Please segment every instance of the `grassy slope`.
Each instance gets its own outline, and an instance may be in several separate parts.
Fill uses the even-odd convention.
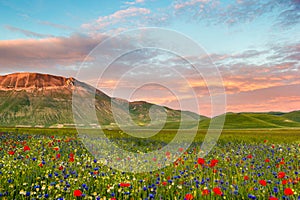
[[[8,96],[7,93],[0,93],[0,124],[3,126],[28,125],[46,125],[56,124],[57,122],[64,123],[69,123],[72,119],[72,115],[68,114],[71,109],[70,99],[60,98],[55,97],[51,98],[48,96],[38,96],[21,91],[19,92],[10,92]]]
[[[300,123],[300,111],[292,111],[294,112],[287,113],[282,115],[282,116],[286,118]]]
[[[226,116],[224,127],[226,129],[242,129],[257,128],[255,129],[264,128],[271,128],[300,127],[300,123],[295,121],[293,121],[287,118],[283,115],[279,115],[281,116],[264,113],[227,113]],[[200,123],[199,127],[202,128],[206,128],[209,126],[210,120],[211,119],[206,119],[201,122]]]
[[[74,124],[72,108],[72,91],[67,89],[65,90],[57,90],[49,91],[46,93],[36,91],[32,93],[24,91],[5,91],[7,92],[0,91],[0,126],[6,126],[27,125],[34,126],[39,125],[47,127],[57,124]],[[101,93],[96,95],[96,112],[100,125],[106,125],[115,122],[114,117],[111,111],[111,102],[109,97]],[[146,125],[150,122],[149,111],[150,108],[153,104],[145,102],[136,102],[129,104],[130,113],[132,120],[138,124],[142,124]],[[181,111],[171,109],[164,107],[167,112],[167,122],[166,126],[176,128],[176,122],[180,121],[181,115]],[[121,117],[128,117],[120,105],[118,113]],[[198,116],[194,113],[183,111],[183,114],[195,118]],[[83,109],[79,116],[86,119],[87,114]],[[187,124],[184,128],[188,128],[192,125]]]

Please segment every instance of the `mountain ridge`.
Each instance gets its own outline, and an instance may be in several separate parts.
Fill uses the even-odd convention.
[[[79,81],[72,77],[66,78],[66,77],[47,74],[24,72],[0,76],[0,126],[7,126],[56,127],[60,128],[65,127],[74,127],[75,125],[72,113],[72,92],[76,86],[86,90],[96,90],[95,100],[95,107],[97,116],[100,124],[109,127],[115,127],[116,123],[110,107],[112,99],[118,106],[118,112],[121,116],[129,119],[121,105],[128,103],[129,106],[130,116],[136,123],[142,127],[148,125],[151,121],[149,114],[150,107],[155,104],[144,101],[136,101],[130,102],[124,99],[109,96],[103,92],[83,82]],[[230,112],[223,114],[226,117],[224,127],[226,129],[249,128],[273,128],[300,127],[300,110],[289,112],[274,111],[266,112],[240,112],[238,113]],[[188,111],[175,110],[167,107],[158,105],[162,110],[167,116],[166,128],[175,129],[179,127],[179,123],[182,115],[194,119],[200,117],[199,128],[208,128],[209,124],[212,119],[221,117],[222,115],[211,118]],[[85,112],[81,113],[83,119],[85,116]],[[188,128],[195,124],[184,126]]]
[[[80,88],[83,92],[95,90],[95,105],[88,105],[95,107],[97,116],[101,125],[107,125],[116,124],[111,109],[111,102],[118,98],[113,98],[101,91],[83,82],[79,81],[72,77],[68,78],[60,76],[45,74],[24,72],[26,73],[16,73],[0,76],[0,124],[3,126],[23,126],[52,127],[64,127],[65,124],[74,125],[74,121],[72,111],[72,96],[74,88]],[[144,101],[137,101],[129,102],[124,99],[119,99],[113,102],[119,106],[117,110],[121,117],[128,118],[125,111],[121,105],[125,103],[129,103],[130,116],[135,122],[141,126],[147,126],[150,122],[149,109],[154,104]],[[176,122],[180,121],[181,114],[190,117],[194,119],[201,116],[197,114],[187,111],[179,111],[163,106],[158,105],[162,110],[160,114],[166,113],[168,117],[167,120],[171,122]],[[82,118],[86,117],[86,113],[82,112]],[[200,118],[206,118],[204,115]]]

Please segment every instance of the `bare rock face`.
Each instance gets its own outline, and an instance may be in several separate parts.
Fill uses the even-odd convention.
[[[13,90],[19,91],[20,90],[24,90],[28,91],[46,89],[44,90],[51,89],[57,89],[65,87],[71,87],[74,85],[74,81],[76,81],[72,78],[66,78],[64,77],[45,74],[33,73],[15,73],[13,74],[6,75],[4,76],[0,76],[0,90],[4,91]]]

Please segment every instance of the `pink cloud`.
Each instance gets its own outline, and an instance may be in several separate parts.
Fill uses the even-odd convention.
[[[22,67],[23,69],[30,68],[53,67],[59,65],[67,66],[70,65],[74,65],[75,63],[83,61],[85,57],[105,36],[100,37],[96,38],[92,38],[76,34],[69,37],[53,37],[42,39],[26,39],[12,40],[0,41],[0,63],[1,69],[6,68]]]
[[[286,112],[299,109],[300,101],[300,95],[298,91],[300,90],[300,84],[295,84],[293,85],[277,86],[268,88],[245,92],[237,94],[228,95],[228,99],[227,110],[233,112],[251,112],[255,111],[259,112],[274,111],[282,111]]]
[[[120,22],[124,22],[127,18],[133,17],[141,15],[147,15],[151,13],[151,12],[149,9],[145,8],[130,7],[128,8],[123,10],[119,10],[114,13],[110,15],[105,16],[101,16],[94,22],[86,24],[83,24],[82,27],[87,29],[98,30],[103,29],[111,25],[113,25]]]

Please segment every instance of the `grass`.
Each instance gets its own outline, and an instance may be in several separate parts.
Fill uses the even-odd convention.
[[[2,128],[0,132],[6,132],[0,135],[0,198],[7,199],[115,199],[188,199],[192,196],[195,199],[267,199],[271,196],[281,198],[297,199],[300,192],[299,179],[300,129],[294,128],[286,128],[230,130],[223,130],[220,138],[217,144],[208,155],[204,157],[204,164],[199,161],[199,154],[201,145],[206,133],[204,129],[198,131],[193,143],[184,153],[178,145],[178,152],[181,156],[176,154],[164,155],[166,160],[174,160],[170,166],[151,172],[137,173],[124,172],[113,169],[107,163],[100,159],[96,160],[77,137],[76,129]],[[176,130],[163,130],[157,135],[147,139],[138,139],[118,130],[105,130],[106,136],[122,148],[134,152],[150,152],[161,148],[169,143],[176,134]],[[114,155],[113,149],[106,149],[103,155]],[[292,189],[293,194],[287,196],[286,189]],[[80,192],[80,197],[74,197],[74,191]],[[279,172],[285,173],[283,178],[278,177]],[[185,130],[182,134],[189,134],[190,130]],[[156,165],[157,160],[148,160]],[[27,145],[31,150],[23,151]],[[127,162],[138,163],[133,159]],[[266,180],[266,185],[259,183]],[[216,192],[216,188],[220,189],[220,193]],[[212,166],[213,160],[218,161]],[[8,152],[15,152],[11,156]],[[92,130],[93,135],[96,130]],[[208,194],[203,193],[207,190]]]

